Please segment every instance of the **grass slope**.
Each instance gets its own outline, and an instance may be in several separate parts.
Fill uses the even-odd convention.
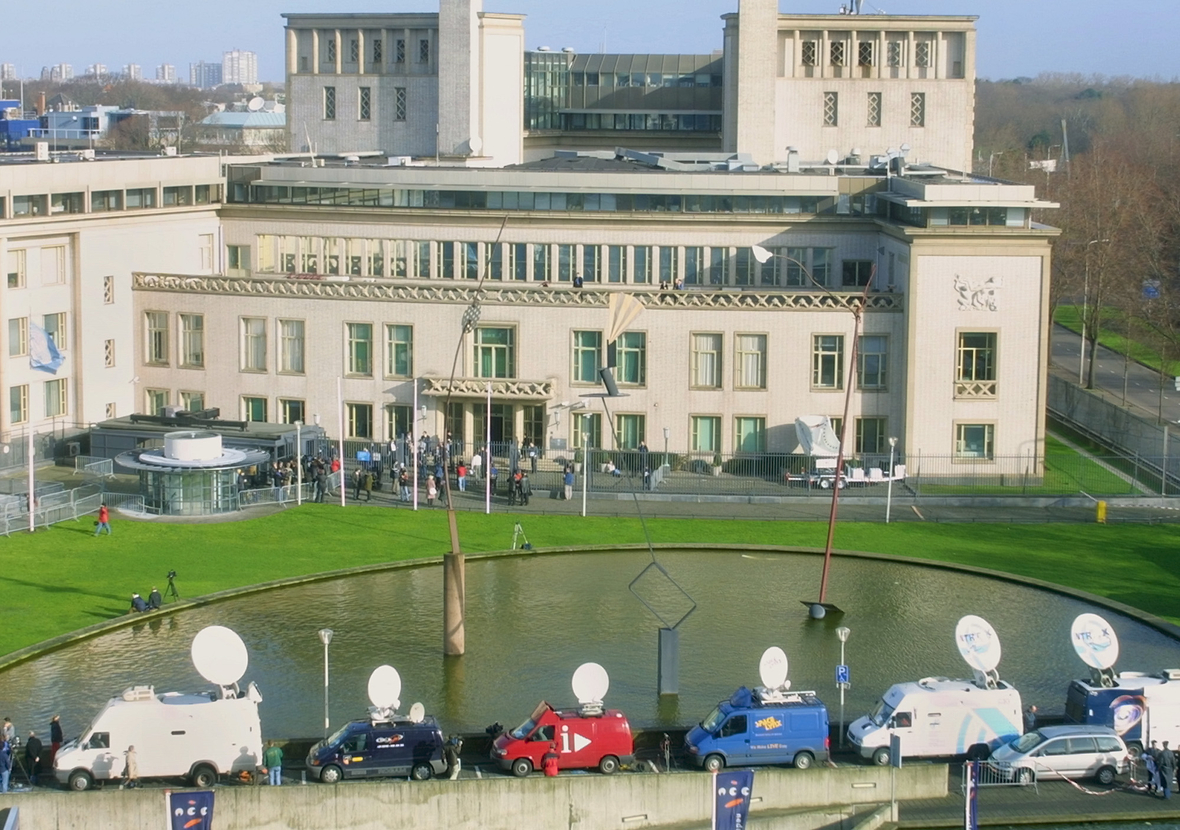
[[[18,534],[0,541],[0,583],[5,587],[5,622],[0,628],[0,655],[125,613],[131,590],[146,595],[153,585],[164,588],[168,569],[178,570],[177,584],[183,598],[279,579],[350,567],[442,555],[448,548],[445,512],[309,505],[245,522],[191,525],[114,521],[115,535],[93,538],[93,522],[67,522],[32,535]],[[837,528],[836,547],[993,568],[1090,591],[1180,623],[1180,560],[1172,554],[1180,542],[1180,526],[869,524],[845,523]],[[807,522],[649,519],[653,543],[704,542],[822,547],[827,527],[823,523]],[[643,542],[639,520],[555,516],[529,518],[529,539],[536,548],[584,544]],[[465,552],[507,549],[517,515],[461,513],[458,518]]]

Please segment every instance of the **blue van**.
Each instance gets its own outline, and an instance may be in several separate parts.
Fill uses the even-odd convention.
[[[792,763],[797,769],[807,769],[816,761],[828,761],[830,745],[829,719],[826,707],[812,692],[773,692],[759,688],[756,692],[742,686],[727,700],[721,702],[703,721],[688,732],[685,741],[689,756],[697,766],[714,773],[727,766]]]
[[[389,719],[376,718],[349,722],[328,738],[311,746],[306,762],[312,777],[324,783],[335,783],[344,778],[367,778],[393,776],[407,776],[414,780],[424,780],[443,773],[447,768],[444,753],[445,746],[440,728],[432,716],[427,716],[420,722],[397,716]]]

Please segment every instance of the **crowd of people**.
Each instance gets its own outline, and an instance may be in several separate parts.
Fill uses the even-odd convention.
[[[23,745],[23,754],[19,754],[22,750],[22,746],[14,725],[10,717],[5,717],[0,732],[0,794],[8,793],[10,781],[14,767],[20,765],[28,779],[30,786],[37,786],[41,775],[47,771],[52,772],[54,760],[58,751],[64,742],[64,735],[59,715],[54,715],[50,721],[50,743],[47,751],[43,740],[31,729]]]

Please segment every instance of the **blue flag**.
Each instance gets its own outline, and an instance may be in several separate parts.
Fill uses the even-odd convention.
[[[30,321],[29,326],[29,354],[30,368],[46,372],[55,375],[65,359],[46,330]]]
[[[213,813],[214,795],[213,791],[200,791],[196,792],[173,792],[168,794],[168,805],[171,830],[211,830]]]
[[[754,774],[753,770],[723,770],[714,774],[713,779],[714,790],[713,809],[713,830],[742,830],[746,829],[751,799],[753,778]]]

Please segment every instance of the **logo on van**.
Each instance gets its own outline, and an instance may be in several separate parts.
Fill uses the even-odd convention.
[[[396,734],[386,737],[377,737],[376,742],[378,745],[391,744],[398,744],[403,740],[404,736],[400,734]]]
[[[773,716],[769,716],[765,718],[755,722],[755,724],[758,728],[766,730],[771,730],[779,728],[783,725],[782,721]]]

